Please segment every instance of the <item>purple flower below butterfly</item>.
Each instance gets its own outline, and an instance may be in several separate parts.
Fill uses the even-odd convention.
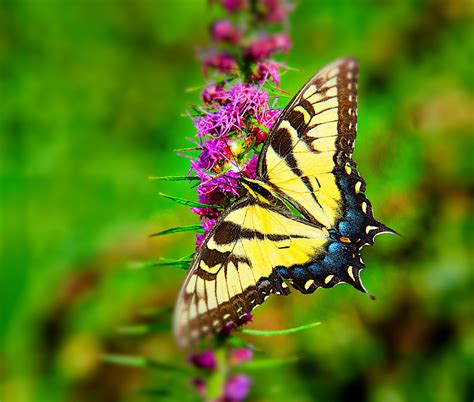
[[[224,390],[223,401],[228,402],[240,402],[244,400],[248,396],[252,382],[252,380],[247,376],[242,374],[238,374],[230,377],[225,385]]]

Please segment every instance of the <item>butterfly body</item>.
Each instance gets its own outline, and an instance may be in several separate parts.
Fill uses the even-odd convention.
[[[374,237],[380,233],[393,231],[374,219],[371,205],[365,194],[365,182],[358,172],[352,154],[356,132],[357,93],[356,88],[357,63],[352,59],[342,59],[328,66],[311,78],[286,107],[273,127],[259,157],[256,179],[241,178],[242,196],[224,211],[208,234],[197,252],[179,296],[175,312],[174,326],[177,342],[185,347],[210,334],[221,332],[244,323],[250,312],[272,294],[288,295],[291,287],[303,293],[311,293],[320,287],[329,288],[345,281],[360,291],[366,292],[360,280],[360,272],[364,267],[360,254],[362,246],[373,243]]]

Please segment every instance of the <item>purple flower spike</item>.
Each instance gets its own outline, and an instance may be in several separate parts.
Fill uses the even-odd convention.
[[[227,42],[233,44],[238,43],[241,37],[241,32],[231,24],[231,22],[227,20],[220,20],[213,23],[211,27],[211,36],[214,41],[220,41]]]
[[[235,365],[243,363],[248,361],[252,359],[253,357],[253,352],[251,349],[242,347],[243,348],[239,348],[233,349],[230,353],[230,357],[229,359],[231,364]]]
[[[189,356],[188,361],[194,365],[199,368],[206,369],[212,371],[216,369],[217,365],[216,357],[213,352],[209,350],[201,353],[194,353]]]
[[[240,402],[244,400],[248,396],[252,382],[252,380],[247,376],[242,374],[238,374],[229,378],[225,386],[224,391],[224,401],[229,402]]]

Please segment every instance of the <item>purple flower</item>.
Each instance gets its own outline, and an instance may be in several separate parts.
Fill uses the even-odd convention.
[[[268,110],[257,120],[260,126],[265,126],[269,132],[277,120],[282,110],[275,109]],[[268,135],[267,131],[263,130],[257,126],[255,126],[254,131],[256,138],[257,145],[263,142],[267,139]]]
[[[206,135],[211,135],[217,137],[225,137],[233,131],[240,132],[244,126],[247,114],[257,119],[261,118],[265,112],[269,108],[268,101],[268,94],[262,89],[247,83],[237,83],[230,88],[226,93],[227,101],[219,110],[207,112],[205,116],[197,118],[194,123],[198,130],[198,134],[202,137]]]
[[[256,176],[257,167],[258,163],[258,157],[254,154],[249,161],[245,164],[242,170],[242,174],[251,179],[254,179]]]
[[[271,61],[266,61],[264,62],[258,62],[257,64],[256,73],[252,74],[252,79],[257,82],[264,82],[270,79],[279,87],[280,81],[279,69],[282,64]]]
[[[241,32],[237,28],[233,26],[231,22],[227,20],[218,20],[212,24],[211,29],[211,36],[214,41],[220,41],[227,42],[233,44],[238,43],[241,37]]]
[[[222,105],[226,103],[228,99],[225,91],[221,85],[211,85],[203,89],[201,94],[201,98],[205,104],[212,105],[210,104],[214,103]]]
[[[229,358],[230,363],[234,365],[240,364],[248,361],[252,359],[253,357],[253,352],[251,349],[242,347],[243,348],[238,348],[231,350]]]
[[[199,156],[197,161],[191,163],[192,168],[197,172],[199,169],[208,170],[214,170],[217,164],[222,161],[227,159],[229,155],[229,148],[224,138],[212,138],[202,139],[201,144],[201,152]],[[198,124],[204,125],[208,123],[208,122],[202,120],[197,124],[198,128],[198,133],[201,129]],[[207,180],[210,177],[205,176],[201,177]],[[207,134],[204,130],[203,134]],[[205,129],[210,129],[206,127]]]
[[[221,0],[222,5],[225,9],[227,12],[232,13],[243,10],[244,9],[248,6],[248,0]]]
[[[238,67],[237,63],[233,57],[228,54],[224,53],[222,54],[212,54],[206,58],[205,58],[203,67],[202,72],[204,76],[208,76],[207,75],[209,68],[213,68],[224,74],[230,74],[234,73],[238,71]]]
[[[268,36],[264,36],[258,39],[249,45],[246,50],[246,56],[251,59],[256,60],[260,60],[269,58],[273,53],[280,51],[284,51],[288,50],[291,46],[291,42],[289,36],[285,33],[278,33],[273,35]]]
[[[240,402],[244,400],[248,396],[252,382],[252,380],[247,376],[242,374],[238,374],[230,377],[225,385],[224,390],[224,401],[229,402]]]
[[[289,4],[284,0],[261,0],[261,1],[265,8],[264,20],[269,23],[277,23],[285,21],[287,15],[290,10]]]
[[[216,219],[214,219],[210,218],[212,219],[208,219],[204,221],[203,222],[203,227],[205,232],[207,233],[214,225],[216,221]]]
[[[205,237],[205,235],[197,233],[195,236],[196,236],[196,240],[195,249],[197,250],[202,243]]]
[[[216,369],[217,365],[217,361],[213,351],[209,350],[204,352],[191,354],[188,358],[188,361],[198,368],[206,369],[212,371]]]

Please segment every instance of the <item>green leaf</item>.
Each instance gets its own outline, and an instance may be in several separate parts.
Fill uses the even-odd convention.
[[[320,321],[315,323],[313,323],[297,327],[287,329],[279,330],[260,330],[241,328],[238,329],[240,332],[251,335],[264,336],[272,336],[285,335],[298,332],[305,330],[310,329],[316,326],[320,325]]]
[[[139,356],[126,355],[112,354],[107,354],[102,356],[102,360],[107,363],[137,368],[149,368],[168,371],[186,373],[186,374],[190,372],[190,370],[184,367],[175,366],[160,362],[155,360],[147,359],[143,357]]]
[[[270,131],[267,127],[261,124],[255,119],[251,117],[252,118],[249,118],[250,121],[261,130],[268,134]]]
[[[167,261],[156,263],[152,266],[154,267],[167,266],[175,266],[184,269],[188,269],[193,260],[191,259],[187,260],[181,260]]]
[[[184,199],[179,197],[175,197],[167,194],[159,193],[158,195],[169,199],[180,204],[182,204],[191,207],[211,208],[218,209],[222,209],[222,207],[217,205],[204,204],[202,203],[197,202]]]
[[[176,227],[172,228],[156,233],[150,235],[150,237],[153,237],[180,232],[191,231],[196,231],[200,233],[203,233],[203,229],[202,225],[198,224],[199,225],[192,225]]]
[[[174,149],[174,152],[186,152],[197,151],[201,151],[201,148],[197,147],[193,147],[189,148],[184,148],[178,149]]]
[[[274,368],[281,367],[290,364],[294,364],[298,362],[299,358],[293,357],[292,358],[272,359],[255,359],[248,362],[242,364],[241,367],[243,369],[254,370]]]
[[[183,258],[175,260],[170,259],[159,262],[133,262],[128,264],[129,269],[146,269],[153,268],[161,266],[176,266],[180,268],[187,269],[192,262],[192,258],[187,258],[183,257]]]
[[[200,180],[200,178],[196,176],[150,176],[149,178],[150,180],[167,181],[185,181]]]
[[[268,92],[269,92],[271,96],[276,96],[280,98],[280,97],[287,98],[293,98],[293,95],[292,95],[285,91],[279,88],[272,84],[269,84],[267,80],[267,82],[265,86],[268,88]]]
[[[156,262],[149,262],[135,261],[131,261],[133,262],[129,262],[126,267],[130,269],[144,269],[151,268],[155,266]]]
[[[170,329],[169,323],[159,322],[161,323],[147,324],[138,324],[119,327],[117,330],[118,333],[124,335],[146,335],[159,332],[165,331]]]

